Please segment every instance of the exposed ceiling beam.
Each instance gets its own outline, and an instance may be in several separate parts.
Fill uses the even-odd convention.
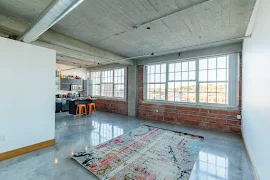
[[[130,60],[123,60],[123,57],[107,51],[101,49],[90,45],[86,43],[72,38],[53,31],[49,30],[40,36],[39,40],[34,42],[33,44],[52,49],[56,50],[58,54],[66,55],[68,54],[72,57],[76,57],[80,59],[84,59],[90,62],[98,63],[103,64],[117,63],[127,65],[134,65],[134,61]],[[12,33],[12,35],[21,35],[28,27],[30,25],[3,15],[0,15],[0,30],[7,32]]]

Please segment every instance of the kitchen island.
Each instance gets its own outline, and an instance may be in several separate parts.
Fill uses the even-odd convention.
[[[73,100],[69,101],[69,113],[75,115],[76,115],[76,111],[77,105],[81,104],[85,104],[86,105],[93,102],[95,99],[90,99],[92,100]]]

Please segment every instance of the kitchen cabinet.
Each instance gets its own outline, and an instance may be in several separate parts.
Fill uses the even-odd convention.
[[[70,91],[71,89],[71,85],[82,85],[82,79],[71,79],[63,78],[61,79],[60,80],[60,90]]]

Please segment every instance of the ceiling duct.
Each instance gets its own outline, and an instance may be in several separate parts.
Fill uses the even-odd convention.
[[[85,0],[53,0],[49,5],[43,12],[30,26],[18,39],[19,40],[28,43],[30,43],[36,40],[41,35],[65,16],[71,11],[84,1]]]

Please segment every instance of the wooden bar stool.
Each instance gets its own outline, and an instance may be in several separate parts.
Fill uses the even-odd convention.
[[[87,109],[85,104],[78,104],[76,110],[76,115],[79,115],[79,117],[82,115],[87,115]]]
[[[88,104],[87,105],[87,109],[90,115],[91,113],[92,115],[92,112],[93,108],[96,113],[96,108],[95,103],[90,103]]]

